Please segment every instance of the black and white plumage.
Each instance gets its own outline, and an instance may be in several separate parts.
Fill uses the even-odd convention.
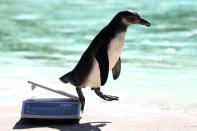
[[[113,79],[117,79],[120,74],[121,66],[121,61],[120,56],[123,49],[124,45],[125,36],[127,28],[129,25],[140,24],[148,26],[150,26],[150,23],[140,17],[136,12],[131,10],[126,10],[128,11],[122,11],[117,14],[107,26],[103,28],[93,40],[90,45],[84,53],[78,63],[72,71],[64,75],[60,78],[61,81],[65,83],[70,83],[75,86],[81,102],[81,109],[83,110],[85,103],[85,99],[81,90],[81,89],[86,87],[87,86],[91,87],[95,92],[96,94],[105,100],[111,101],[112,100],[118,100],[118,97],[115,96],[105,95],[100,91],[100,87],[104,85],[106,82],[108,77],[109,71],[111,71],[112,69]]]

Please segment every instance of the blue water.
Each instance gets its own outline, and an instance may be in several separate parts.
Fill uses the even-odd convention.
[[[131,9],[137,11],[141,16],[149,21],[153,25],[149,28],[139,25],[129,27],[126,36],[125,47],[122,56],[122,71],[118,80],[113,81],[111,74],[106,85],[101,89],[108,94],[118,95],[123,102],[127,100],[140,101],[151,103],[164,103],[168,106],[173,107],[177,104],[186,108],[195,107],[197,102],[197,42],[197,0],[191,0],[123,0],[119,1],[109,0],[93,0],[75,0],[71,1],[61,0],[0,0],[0,84],[0,102],[4,103],[13,102],[20,100],[32,95],[29,86],[26,82],[28,79],[40,81],[71,93],[75,93],[75,89],[70,85],[64,85],[57,79],[64,74],[73,69],[83,53],[97,33],[111,20],[116,13],[122,10]],[[98,98],[88,89],[84,89],[87,98]],[[34,94],[41,95],[49,95],[46,91],[39,90]]]

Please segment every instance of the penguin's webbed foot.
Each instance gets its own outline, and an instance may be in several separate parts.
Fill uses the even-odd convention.
[[[107,101],[119,100],[119,97],[115,96],[108,95],[104,95],[100,90],[100,88],[95,88],[97,89],[94,89],[96,94],[103,99]]]
[[[105,99],[106,97],[108,101],[119,100],[119,97],[115,96],[108,95],[104,95]]]
[[[79,97],[81,105],[81,111],[85,110],[84,109],[85,103],[85,97],[84,97],[82,92],[81,89],[82,88],[76,88],[77,93]]]

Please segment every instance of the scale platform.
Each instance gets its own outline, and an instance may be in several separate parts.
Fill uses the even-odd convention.
[[[80,118],[80,102],[78,98],[78,97],[72,95],[65,92],[64,92],[47,87],[30,81],[27,82],[31,84],[32,84],[32,89],[35,89],[36,86],[40,87],[65,96],[70,97],[68,98],[33,98],[24,100],[23,102],[21,114],[21,118],[24,120],[33,120],[40,119],[44,120],[48,119],[55,120],[77,120],[77,122]]]

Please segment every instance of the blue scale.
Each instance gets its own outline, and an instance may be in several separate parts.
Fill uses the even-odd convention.
[[[78,97],[72,95],[65,92],[59,91],[60,90],[55,90],[51,88],[38,84],[34,82],[28,81],[28,83],[32,84],[32,91],[37,86],[56,93],[69,97],[70,98],[34,98],[25,100],[24,99],[22,108],[21,117],[22,119],[26,118],[35,119],[33,118],[42,119],[70,119],[79,120],[80,118],[80,102]]]

